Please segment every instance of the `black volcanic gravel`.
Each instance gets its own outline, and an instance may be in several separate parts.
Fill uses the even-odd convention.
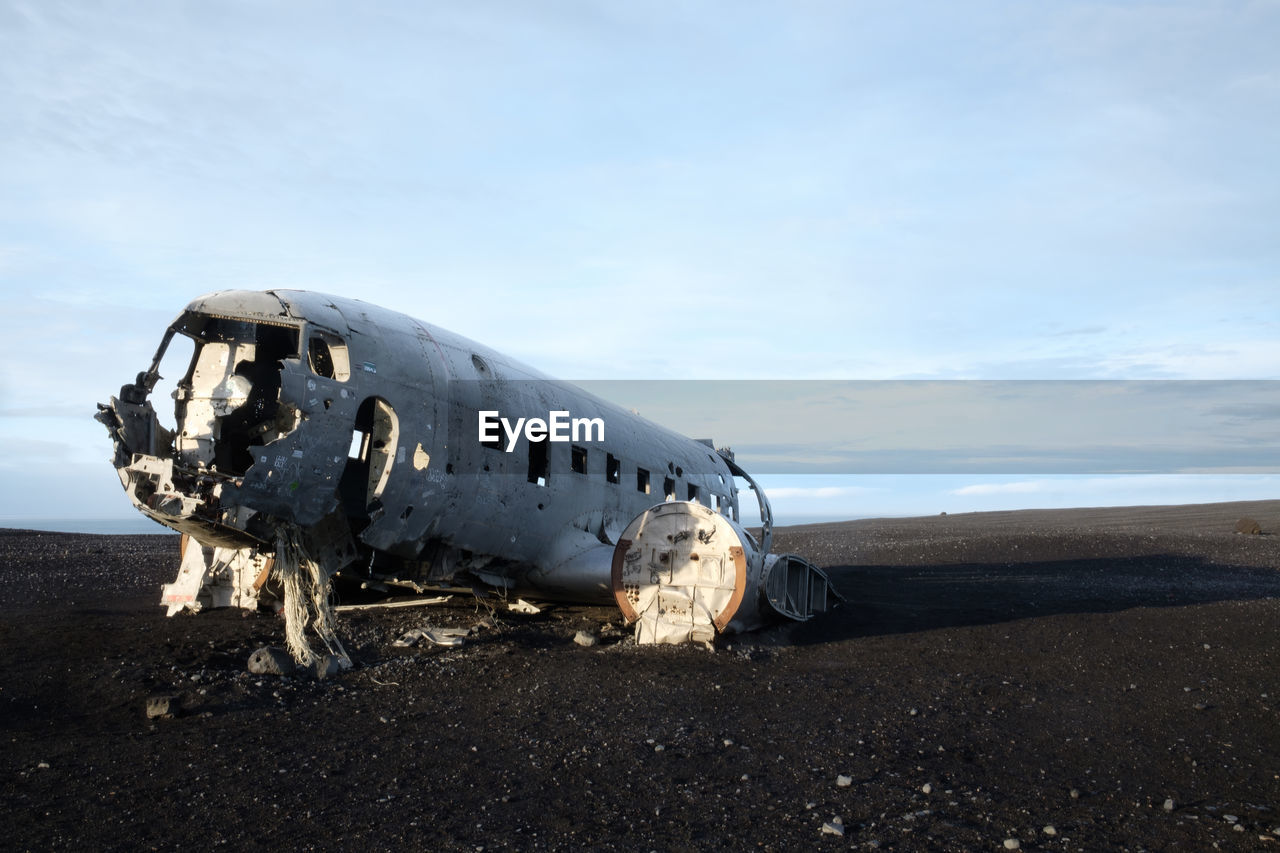
[[[469,598],[432,608],[343,614],[340,625],[357,668],[324,681],[248,675],[244,664],[254,648],[282,642],[283,626],[274,615],[225,610],[166,619],[155,601],[177,566],[177,536],[98,536],[0,530],[0,774],[5,850],[229,849],[560,850],[1004,850],[1008,839],[1024,850],[1280,850],[1280,501],[1184,507],[1012,512],[801,526],[777,530],[774,550],[795,551],[826,567],[848,604],[813,623],[723,639],[715,653],[693,647],[635,647],[608,608],[549,607],[537,617],[484,609]],[[481,626],[462,647],[395,648],[403,631],[424,626]],[[176,716],[149,720],[144,707],[154,696],[172,696]],[[1260,520],[1264,536],[1234,535],[1234,522],[1246,515]],[[602,644],[586,649],[571,642],[582,627],[602,633]]]

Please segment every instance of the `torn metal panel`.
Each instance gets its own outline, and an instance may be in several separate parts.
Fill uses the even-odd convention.
[[[302,291],[222,291],[195,299],[167,329],[151,364],[97,413],[115,442],[114,462],[127,495],[140,512],[190,536],[200,547],[188,548],[177,578],[163,593],[169,610],[224,605],[252,606],[261,592],[262,561],[275,557],[275,582],[306,591],[310,603],[286,602],[286,611],[327,625],[326,589],[331,576],[420,589],[483,583],[532,597],[599,603],[616,601],[615,562],[625,529],[642,519],[718,526],[716,545],[695,552],[709,562],[658,582],[635,615],[641,640],[706,639],[773,615],[803,619],[825,608],[825,575],[799,558],[767,561],[773,519],[765,495],[726,451],[686,438],[567,383],[558,382],[487,347],[403,315],[361,302]],[[525,437],[502,448],[476,432],[481,412],[571,412],[584,423],[608,424],[608,434],[589,446],[550,445]],[[176,335],[191,339],[194,349],[173,393],[173,422],[166,426],[150,401],[166,350]],[[759,543],[738,526],[738,493],[733,477],[744,477],[760,501],[763,532]],[[653,508],[663,496],[683,510]],[[671,559],[692,560],[682,550]]]
[[[510,611],[531,615],[535,615],[541,613],[541,609],[523,599],[518,599],[516,602],[509,603],[508,607]]]
[[[413,647],[423,640],[434,645],[449,647],[462,646],[472,629],[462,628],[433,628],[429,626],[421,629],[412,629],[393,642],[392,646],[401,647]]]
[[[765,558],[762,584],[764,601],[779,616],[798,621],[805,621],[814,616],[826,612],[843,599],[820,568],[795,554],[769,555]]]

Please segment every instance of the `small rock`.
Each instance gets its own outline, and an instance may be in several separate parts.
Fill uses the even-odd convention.
[[[1070,797],[1073,799],[1080,799],[1080,792],[1077,788],[1072,788],[1069,793]]]
[[[824,822],[822,829],[822,833],[825,834],[834,835],[838,837],[843,837],[845,833],[844,826],[840,823],[833,821],[831,822]]]
[[[921,788],[922,793],[927,795],[932,793],[932,787],[930,783],[925,783]]]
[[[724,738],[722,742],[724,747],[730,747],[734,745],[734,741],[728,738]]]
[[[177,697],[168,695],[150,696],[146,701],[146,714],[149,719],[163,718],[167,719],[173,717],[177,709]]]
[[[1230,814],[1224,814],[1223,818],[1226,822],[1234,824],[1238,822],[1239,819],[1238,816]]]
[[[585,647],[593,647],[598,643],[598,639],[596,635],[588,631],[580,630],[575,635],[574,642],[579,645]]]
[[[37,769],[50,769],[50,763],[42,761],[37,764]]]
[[[1175,801],[1171,798],[1167,798],[1163,804],[1163,809],[1167,812],[1172,812],[1175,807]]]
[[[248,660],[248,672],[259,675],[273,675],[280,676],[291,675],[297,670],[298,666],[288,652],[283,649],[268,646],[259,648],[251,654]]]
[[[1235,526],[1235,532],[1238,534],[1253,535],[1257,535],[1261,534],[1261,529],[1259,523],[1252,518],[1244,517],[1239,520]]]
[[[665,750],[665,746],[662,744],[657,744],[653,747],[655,752],[660,752]]]
[[[1016,839],[1010,838],[1004,840],[1003,845],[1006,850],[1016,850],[1020,849],[1020,842]]]
[[[852,777],[844,775],[838,775],[836,782],[838,787],[850,787],[853,781]]]
[[[343,659],[337,656],[326,654],[319,657],[312,666],[312,672],[316,678],[322,680],[330,676],[338,674],[351,665],[348,661],[344,663]]]
[[[1049,836],[1056,836],[1057,832],[1056,827],[1052,825],[1046,825],[1042,830],[1043,833]]]

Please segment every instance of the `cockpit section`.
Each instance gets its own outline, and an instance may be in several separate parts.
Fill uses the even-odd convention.
[[[206,303],[194,303],[169,327],[148,369],[99,410],[98,419],[109,428],[115,443],[115,464],[127,493],[142,512],[170,527],[230,547],[254,546],[269,541],[271,528],[255,522],[254,499],[244,493],[225,507],[222,498],[260,476],[264,457],[278,465],[277,456],[262,449],[295,433],[304,418],[298,385],[308,377],[344,383],[351,373],[346,341],[336,333],[305,325],[282,311],[274,316],[257,305],[246,306],[247,317],[221,312]],[[160,382],[162,361],[171,376],[183,371],[172,387],[173,421],[156,411],[150,398]],[[175,346],[166,361],[172,343],[185,338],[193,343],[189,359]],[[278,311],[281,303],[270,296]]]
[[[243,475],[253,463],[252,447],[259,447],[293,431],[300,419],[296,407],[280,401],[281,377],[284,359],[298,359],[299,328],[189,313],[175,325],[175,330],[192,338],[197,344],[188,370],[174,392],[176,421],[175,450],[178,460],[185,465],[231,475]]]

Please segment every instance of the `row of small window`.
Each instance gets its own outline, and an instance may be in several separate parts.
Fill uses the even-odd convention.
[[[548,442],[530,442],[528,446],[530,450],[528,481],[544,487],[550,474]],[[588,473],[588,449],[577,445],[571,445],[570,458],[571,470],[575,473],[584,475]],[[622,464],[619,458],[607,452],[605,471],[607,482],[620,485],[622,481]],[[651,474],[649,470],[637,466],[636,473],[636,490],[645,494],[651,494]],[[663,477],[663,494],[666,499],[676,499],[676,480],[671,477]],[[699,501],[700,489],[697,484],[687,482],[685,500]],[[678,466],[674,471],[678,476],[684,472]]]

